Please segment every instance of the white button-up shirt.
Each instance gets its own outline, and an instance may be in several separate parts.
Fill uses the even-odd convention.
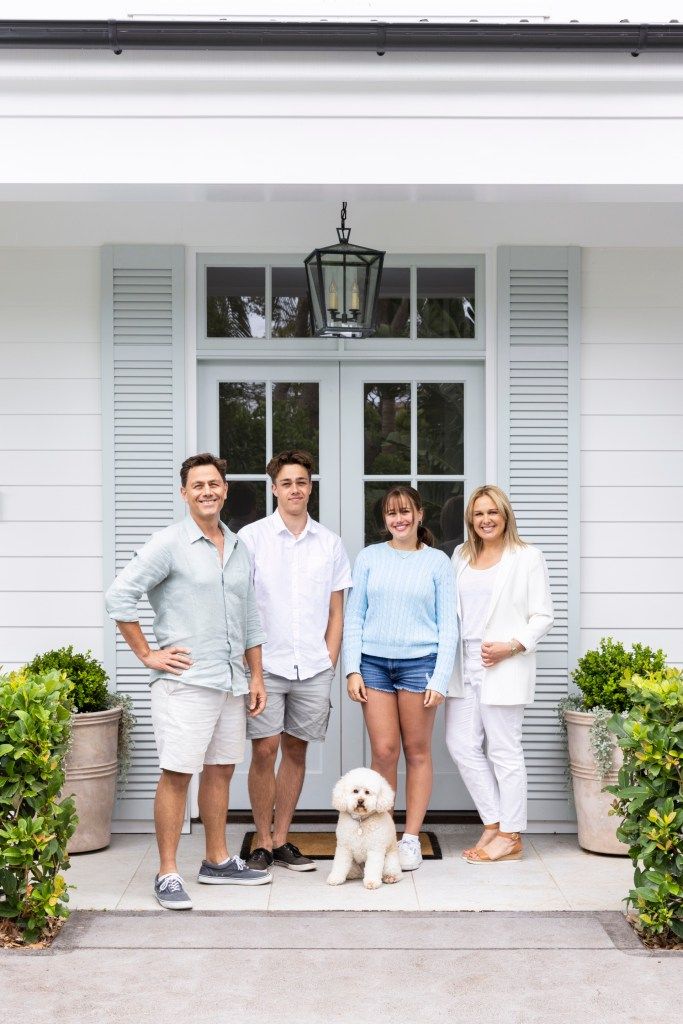
[[[340,537],[309,517],[302,533],[297,538],[289,531],[277,509],[272,515],[242,528],[238,535],[249,551],[252,565],[252,575],[260,617],[267,634],[267,641],[263,647],[263,666],[269,673],[290,679],[306,679],[332,667],[325,641],[331,594],[352,586],[349,560]]]

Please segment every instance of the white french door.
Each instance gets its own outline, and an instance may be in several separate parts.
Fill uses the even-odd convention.
[[[471,489],[485,481],[484,406],[484,372],[481,364],[398,362],[392,365],[380,362],[341,366],[340,381],[342,430],[340,460],[342,487],[341,529],[351,559],[367,544],[384,539],[379,507],[383,493],[393,484],[406,483],[419,489],[425,511],[425,522],[435,536],[435,543],[449,555],[462,539],[464,504]],[[430,808],[434,810],[464,810],[474,806],[444,745],[443,706],[438,713],[433,742],[434,786]],[[342,762],[344,770],[371,761],[368,737],[359,725],[360,709],[347,700],[342,715]],[[397,807],[404,808],[404,764],[401,758]]]
[[[312,516],[334,531],[340,533],[339,447],[339,372],[338,363],[208,363],[201,366],[198,381],[198,448],[217,452],[228,461],[229,491],[222,518],[233,530],[273,512],[273,496],[265,468],[272,455],[287,448],[305,448],[314,456],[314,489],[309,507]],[[332,691],[332,711],[326,742],[311,744],[308,755],[306,777],[299,807],[303,809],[329,808],[332,789],[340,773],[341,757],[341,669],[339,665]],[[237,767],[231,789],[231,804],[234,809],[250,808],[247,784],[250,754],[248,745],[246,761]]]
[[[391,363],[384,359],[357,363],[282,361],[207,363],[200,365],[198,392],[199,448],[218,452],[228,460],[229,495],[222,515],[233,530],[272,511],[274,505],[264,467],[273,453],[294,446],[311,451],[317,464],[310,513],[335,532],[340,532],[352,561],[363,546],[381,539],[376,506],[390,484],[407,481],[420,490],[426,510],[426,521],[443,550],[450,554],[462,537],[463,505],[471,488],[484,482],[484,373],[482,364],[404,361]],[[371,760],[359,706],[349,702],[339,670],[333,688],[333,711],[325,744],[311,744],[300,809],[329,809],[331,788],[341,772]],[[434,735],[435,781],[432,810],[459,810],[473,807],[448,754],[443,739],[443,715],[440,711]],[[248,808],[247,762],[236,770],[231,799],[233,808]],[[397,807],[404,807],[403,774],[401,770]]]

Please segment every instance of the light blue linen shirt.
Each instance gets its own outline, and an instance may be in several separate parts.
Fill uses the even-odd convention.
[[[225,691],[238,695],[249,692],[243,659],[244,651],[265,642],[251,579],[250,559],[245,545],[221,523],[225,539],[222,565],[216,548],[189,515],[185,520],[157,532],[134,556],[106,592],[106,609],[112,619],[123,622],[138,621],[138,602],[146,593],[154,612],[153,630],[159,647],[184,646],[189,648],[192,665],[179,676],[156,670],[151,671],[150,683],[162,678]]]

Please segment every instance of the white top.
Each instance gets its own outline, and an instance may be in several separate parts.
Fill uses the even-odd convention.
[[[468,565],[463,571],[459,580],[459,591],[462,616],[462,640],[478,640],[480,643],[483,638],[496,577],[500,562],[494,565],[484,570],[477,570]]]
[[[305,529],[298,537],[293,537],[276,509],[272,515],[242,528],[238,535],[249,551],[258,610],[268,639],[263,646],[263,664],[266,671],[290,679],[307,679],[332,666],[325,642],[331,593],[352,586],[350,563],[340,537],[309,517]]]

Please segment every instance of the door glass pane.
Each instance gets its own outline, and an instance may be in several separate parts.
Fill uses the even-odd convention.
[[[265,267],[208,267],[206,273],[207,299],[207,337],[265,338]]]
[[[221,512],[221,519],[235,534],[244,526],[266,516],[266,485],[262,479],[253,481],[239,480],[229,481],[228,496]]]
[[[303,267],[272,268],[272,324],[271,331],[272,337],[308,337],[312,335],[309,310],[309,298],[305,271]]]
[[[418,473],[434,475],[462,475],[464,471],[463,428],[463,399],[464,387],[463,383],[418,383],[417,388],[417,409]]]
[[[265,382],[220,382],[219,387],[219,431],[220,457],[227,459],[229,474],[264,473],[266,463],[265,392]]]
[[[382,338],[410,337],[410,270],[406,268],[385,268],[382,274],[378,302],[378,329],[375,337]]]
[[[366,482],[364,486],[365,499],[364,503],[365,509],[365,516],[364,520],[365,526],[364,532],[366,545],[390,539],[385,529],[381,509],[382,499],[387,491],[401,483],[389,480],[385,482]],[[403,481],[403,486],[410,485],[410,481]]]
[[[417,268],[417,338],[473,338],[475,334],[475,268]]]
[[[446,552],[450,558],[455,547],[464,540],[464,486],[462,482],[432,481],[418,481],[418,488],[425,512],[424,521],[435,537],[435,546]]]
[[[410,413],[411,407],[409,383],[364,384],[364,427],[365,449],[364,462],[366,474],[395,474],[410,473]]]
[[[319,471],[318,463],[319,455],[319,382],[287,383],[275,382],[272,386],[273,427],[272,450],[274,454],[287,449],[301,448],[307,451],[313,456],[315,474]]]

